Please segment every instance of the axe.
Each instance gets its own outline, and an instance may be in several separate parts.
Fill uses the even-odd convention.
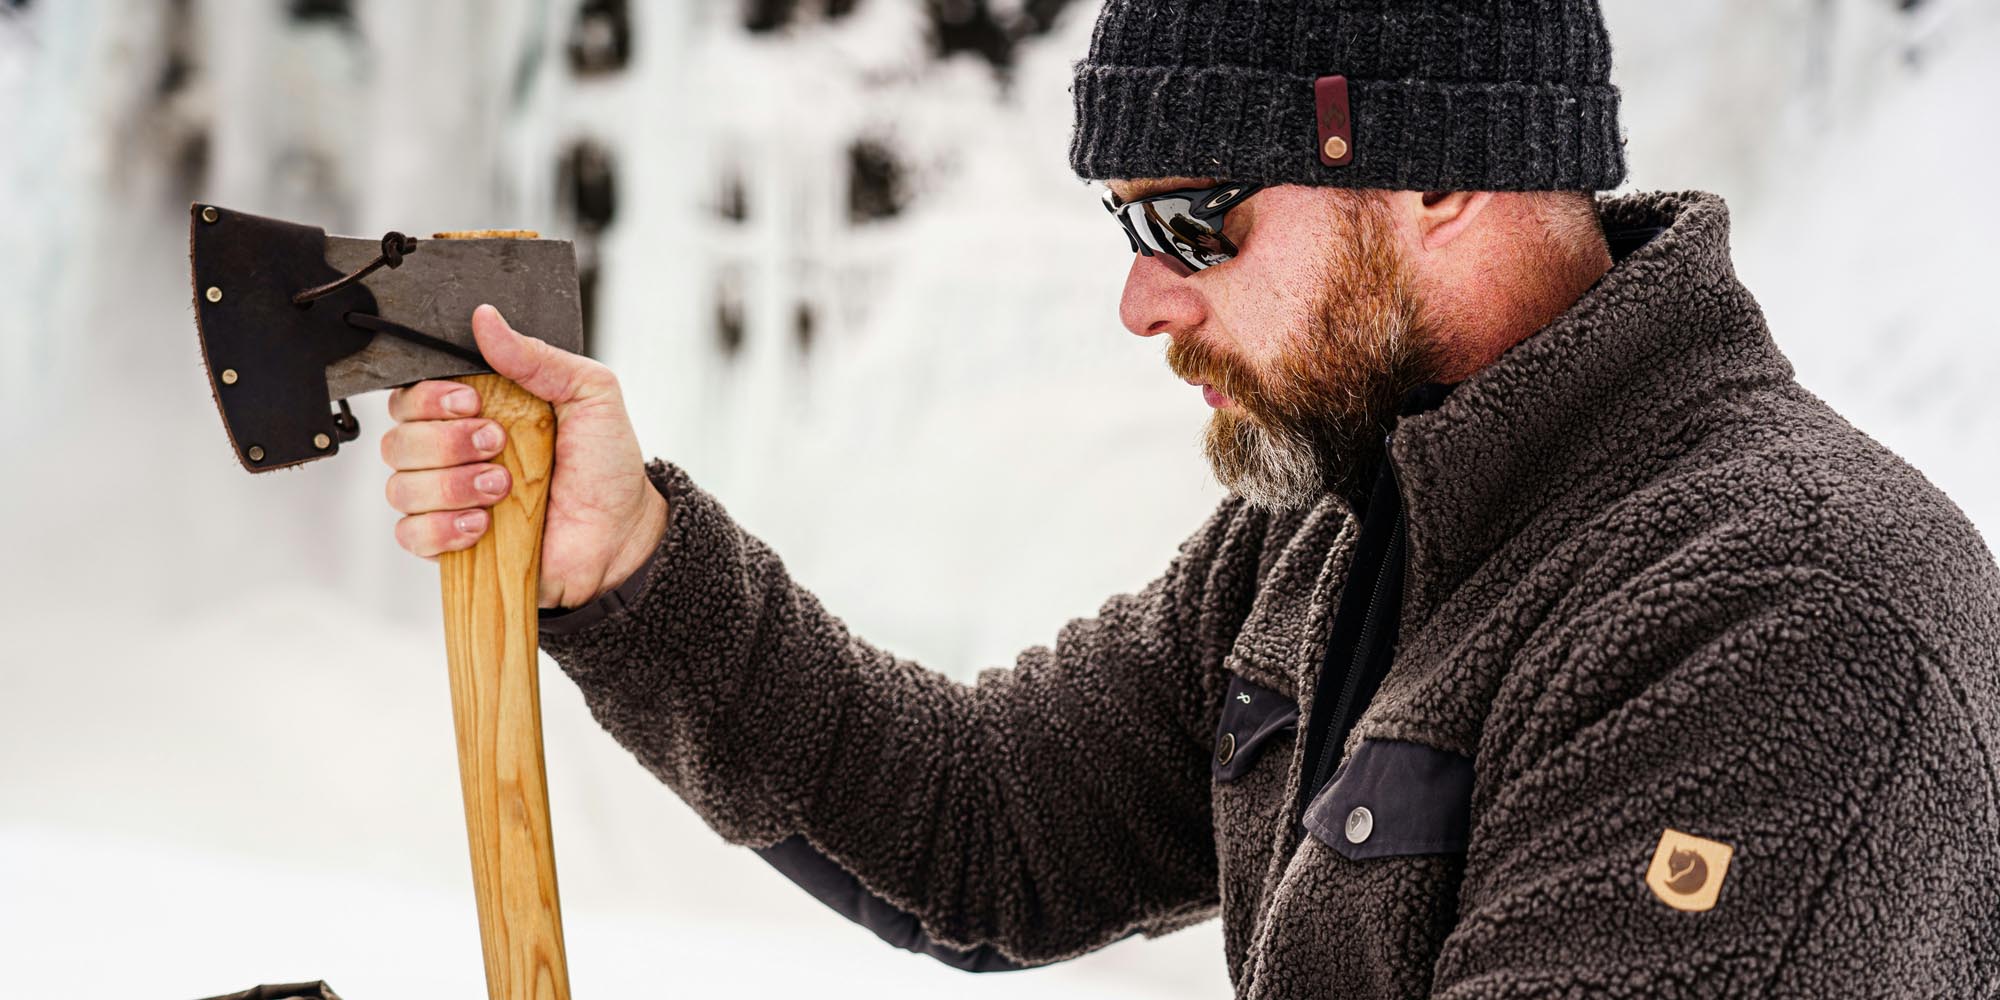
[[[192,205],[190,250],[197,328],[213,394],[239,463],[255,474],[332,456],[360,430],[346,400],[357,393],[448,377],[477,389],[485,416],[505,429],[505,451],[495,459],[511,474],[511,493],[492,507],[490,529],[473,547],[439,555],[453,715],[489,1000],[566,1000],[569,994],[543,758],[537,673],[537,591],[540,551],[554,451],[555,418],[551,406],[495,373],[481,359],[469,323],[476,305],[492,302],[520,328],[561,349],[582,353],[582,326],[574,246],[524,231],[441,233],[421,241],[393,231],[379,240],[327,236],[322,229],[196,203]]]

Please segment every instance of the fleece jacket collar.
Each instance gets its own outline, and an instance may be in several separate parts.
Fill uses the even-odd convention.
[[[1664,431],[1700,409],[1727,406],[1756,387],[1788,381],[1793,374],[1759,314],[1723,325],[1701,319],[1700,310],[1733,281],[1727,209],[1721,197],[1701,192],[1639,194],[1599,200],[1606,231],[1659,227],[1659,233],[1623,258],[1565,312],[1455,387],[1432,409],[1400,417],[1389,450],[1405,512],[1407,539],[1404,621],[1421,621],[1504,542],[1553,504],[1587,514],[1616,499],[1621,489],[1602,459],[1627,453],[1617,442],[1656,447]]]

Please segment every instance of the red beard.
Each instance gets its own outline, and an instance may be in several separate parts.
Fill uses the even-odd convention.
[[[1210,384],[1237,404],[1217,410],[1205,433],[1204,450],[1221,484],[1258,506],[1281,511],[1313,505],[1329,490],[1352,495],[1368,487],[1383,457],[1383,441],[1402,396],[1417,385],[1442,379],[1437,339],[1426,326],[1413,279],[1399,251],[1385,207],[1372,194],[1340,199],[1342,220],[1350,239],[1334,241],[1327,256],[1324,280],[1302,335],[1268,366],[1256,366],[1209,343],[1185,335],[1171,338],[1166,362],[1181,378]]]

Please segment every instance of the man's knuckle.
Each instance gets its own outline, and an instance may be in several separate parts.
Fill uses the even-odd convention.
[[[429,549],[433,553],[455,549],[459,537],[454,524],[455,512],[443,511],[427,515],[430,540]]]
[[[477,506],[480,500],[472,481],[479,471],[478,466],[459,468],[447,477],[443,486],[444,500],[449,507],[466,507]]]

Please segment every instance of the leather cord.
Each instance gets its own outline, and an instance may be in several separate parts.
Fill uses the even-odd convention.
[[[292,304],[302,307],[317,299],[353,284],[384,265],[393,269],[400,266],[404,255],[415,251],[418,240],[395,231],[389,231],[382,239],[382,252],[375,260],[332,282],[300,291],[292,297]]]

